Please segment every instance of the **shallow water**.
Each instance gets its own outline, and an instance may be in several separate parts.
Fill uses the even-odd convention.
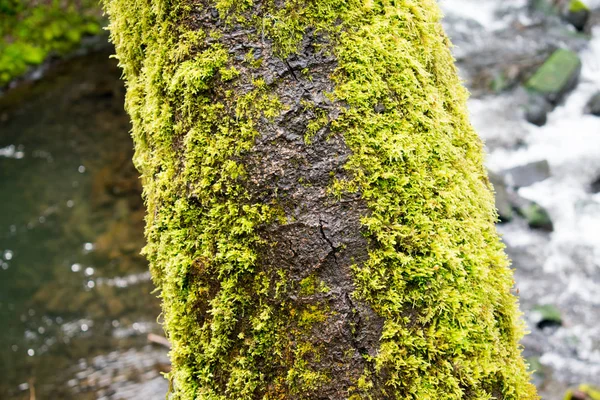
[[[143,207],[138,176],[130,161],[132,154],[128,118],[123,109],[123,89],[116,63],[108,58],[111,49],[91,55],[73,59],[54,68],[42,80],[21,86],[0,98],[0,326],[0,399],[28,398],[32,389],[39,398],[134,398],[140,381],[155,382],[155,390],[150,398],[164,398],[166,383],[159,373],[169,367],[165,350],[148,347],[146,335],[150,332],[161,333],[156,321],[159,310],[145,261],[139,254],[143,242]]]

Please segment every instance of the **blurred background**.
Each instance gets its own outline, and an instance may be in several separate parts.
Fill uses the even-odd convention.
[[[123,109],[124,89],[104,27],[106,23],[95,0],[0,0],[0,328],[0,399],[163,399],[169,385],[160,374],[169,370],[168,351],[161,339],[160,311],[144,258],[138,254],[143,245],[143,209],[139,180],[131,162],[132,152],[128,117]],[[502,222],[497,225],[513,261],[516,286],[530,334],[523,340],[525,355],[535,373],[534,379],[544,399],[599,400],[600,388],[600,0],[439,0],[460,72],[472,95],[469,105],[472,122],[486,143],[488,165]]]

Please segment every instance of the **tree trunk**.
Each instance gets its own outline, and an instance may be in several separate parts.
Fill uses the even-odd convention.
[[[148,210],[146,254],[163,303],[164,327],[173,346],[172,399],[536,399],[518,344],[522,331],[508,263],[494,227],[496,217],[480,141],[467,120],[466,92],[459,82],[434,0],[106,0],[112,36],[127,83],[127,108],[132,118],[137,167],[141,171]]]

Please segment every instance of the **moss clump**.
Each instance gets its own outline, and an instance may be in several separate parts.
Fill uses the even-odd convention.
[[[515,298],[511,293],[512,281],[508,264],[494,227],[495,215],[492,195],[483,162],[482,144],[468,121],[466,105],[467,94],[459,81],[446,38],[439,23],[440,16],[434,1],[408,1],[392,2],[373,2],[370,7],[357,7],[342,17],[353,27],[344,31],[335,50],[341,67],[334,78],[337,83],[336,96],[349,105],[335,125],[344,135],[354,154],[346,166],[355,178],[350,187],[356,187],[368,202],[371,213],[362,219],[371,242],[370,259],[363,265],[356,265],[357,297],[368,301],[386,320],[379,353],[375,359],[378,370],[389,370],[391,391],[397,399],[409,393],[416,398],[486,398],[500,395],[505,399],[537,398],[520,354],[518,342],[522,333]],[[377,103],[383,103],[386,113],[375,113]]]
[[[569,12],[572,12],[589,11],[589,8],[583,1],[579,0],[571,0],[569,4]]]
[[[594,400],[600,400],[600,389],[587,384],[581,384],[577,390],[568,390],[564,397],[564,400],[571,400],[575,398],[579,399]]]
[[[581,67],[581,62],[577,54],[571,51],[563,49],[559,49],[554,52],[526,83],[526,87],[532,91],[546,95],[556,95],[566,90],[573,80],[577,76],[578,72]]]
[[[174,399],[317,399],[320,388],[337,377],[319,365],[328,348],[311,335],[315,326],[326,326],[335,316],[327,305],[329,288],[320,290],[316,277],[293,280],[282,270],[265,269],[259,250],[279,245],[265,241],[264,231],[294,219],[283,212],[276,194],[267,201],[251,191],[253,182],[245,162],[265,126],[286,111],[283,103],[254,69],[266,63],[253,63],[246,50],[237,62],[228,51],[233,31],[248,35],[238,41],[255,39],[273,46],[274,56],[285,60],[299,51],[302,40],[319,37],[318,51],[335,56],[337,68],[330,81],[333,91],[325,95],[335,107],[334,119],[320,112],[305,131],[307,150],[312,136],[324,127],[343,137],[352,154],[345,165],[346,177],[334,179],[330,185],[331,203],[355,191],[369,207],[360,221],[368,244],[368,259],[353,266],[355,298],[370,306],[384,322],[377,354],[360,353],[370,366],[342,396],[358,399],[537,399],[518,346],[523,330],[512,288],[512,274],[495,229],[494,200],[483,163],[482,144],[467,120],[466,92],[459,81],[435,0],[357,0],[275,1],[107,0],[106,7],[111,19],[112,38],[127,79],[127,109],[131,115],[136,152],[135,161],[142,174],[148,210],[145,251],[163,302],[165,328],[172,343]],[[311,76],[310,66],[302,75]]]
[[[37,65],[44,61],[49,54],[64,54],[74,49],[85,35],[94,35],[101,32],[99,12],[99,7],[96,1],[69,1],[65,2],[53,1],[45,2],[0,0],[0,87],[4,86],[13,79],[25,73],[29,66]]]
[[[324,283],[326,282],[321,281],[317,278],[315,274],[312,274],[300,281],[300,285],[299,294],[303,296],[311,296],[317,293],[328,293],[331,289]]]

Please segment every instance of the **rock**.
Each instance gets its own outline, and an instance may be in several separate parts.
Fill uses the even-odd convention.
[[[558,49],[540,66],[530,79],[526,82],[525,86],[530,92],[543,96],[547,101],[553,105],[559,104],[566,94],[576,86],[581,72],[581,61],[578,55],[570,50]]]
[[[600,116],[600,92],[597,92],[588,102],[585,108],[585,112],[596,116]]]
[[[503,173],[506,183],[510,186],[517,188],[529,186],[537,182],[543,181],[551,176],[550,171],[550,167],[547,160],[542,160],[533,162],[506,170]]]
[[[586,384],[582,384],[576,389],[569,389],[565,395],[564,400],[600,400],[600,388],[595,387]]]
[[[524,198],[520,196],[515,192],[507,190],[508,200],[513,210],[520,216],[526,220],[530,228],[534,229],[538,229],[550,232],[554,230],[552,221],[547,211],[541,206],[535,202]],[[529,262],[532,258],[529,254],[526,258]]]
[[[554,231],[554,225],[548,214],[548,211],[538,204],[532,201],[530,204],[524,207],[519,208],[518,212],[522,217],[526,219],[528,224],[530,228],[535,229],[539,229],[550,232]]]
[[[552,305],[547,304],[545,305],[541,305],[535,306],[529,316],[531,321],[540,329],[547,327],[556,327],[562,325],[562,319],[560,311],[556,307]]]
[[[591,189],[592,193],[600,193],[600,177],[599,177],[594,181],[592,182],[590,186],[590,191]]]
[[[525,116],[526,120],[531,123],[537,126],[541,126],[545,125],[547,121],[547,117],[548,113],[552,110],[552,106],[543,96],[537,95],[533,95],[529,97],[529,102],[526,107]]]
[[[494,188],[495,196],[495,200],[496,206],[500,220],[500,222],[510,222],[513,218],[513,212],[512,207],[510,203],[506,185],[502,176],[493,172],[489,171],[488,173],[490,182],[491,182]]]
[[[591,12],[585,3],[580,0],[571,0],[567,9],[564,15],[564,19],[574,26],[578,31],[583,32],[587,25],[590,18]]]
[[[543,207],[538,204],[534,202],[529,202],[529,204],[525,206],[518,208],[517,212],[527,220],[529,226],[533,229],[538,229],[553,232],[553,224],[547,211]]]

